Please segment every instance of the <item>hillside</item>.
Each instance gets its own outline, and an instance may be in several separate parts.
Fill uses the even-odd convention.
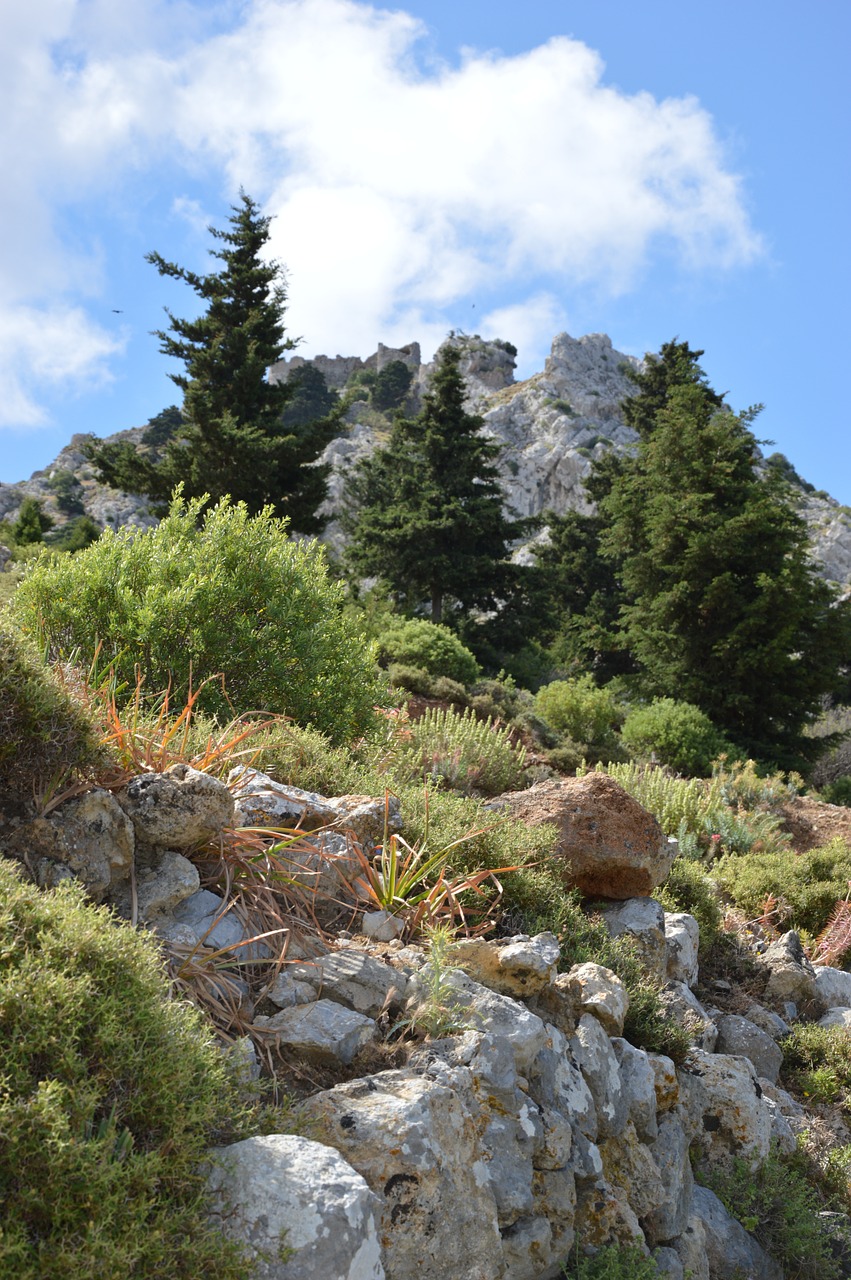
[[[521,382],[514,381],[514,349],[509,343],[464,336],[456,339],[464,349],[463,365],[471,406],[483,415],[486,429],[505,445],[501,465],[508,506],[524,517],[550,508],[559,514],[571,509],[589,510],[582,485],[593,459],[609,448],[625,449],[635,437],[623,422],[619,404],[633,391],[623,366],[638,366],[636,359],[616,350],[606,334],[592,334],[576,339],[565,333],[555,336],[544,370]],[[99,484],[80,449],[87,438],[77,434],[50,465],[17,484],[0,484],[0,519],[14,519],[24,497],[38,497],[59,526],[69,518],[57,494],[57,473],[67,473],[75,480],[74,495],[82,509],[101,525],[154,523],[146,502]],[[812,532],[813,556],[823,576],[844,588],[851,588],[851,512],[824,493],[815,492],[789,468],[789,476],[798,487],[800,509]],[[351,465],[373,448],[389,423],[364,401],[356,401],[347,412],[347,431],[329,443],[322,459],[333,465],[327,514],[332,518],[325,538],[338,546],[341,534],[334,521]],[[380,345],[370,358],[317,356],[314,361],[332,388],[342,390],[353,376],[368,370],[379,371],[393,360],[403,360],[414,372],[411,407],[418,404],[432,367],[421,363],[418,343],[397,350]],[[285,380],[291,370],[306,362],[299,356],[274,367],[272,379]],[[143,428],[134,428],[109,438],[142,440]]]

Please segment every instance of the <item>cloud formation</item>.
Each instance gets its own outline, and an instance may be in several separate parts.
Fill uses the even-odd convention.
[[[648,93],[628,95],[606,85],[601,57],[580,42],[560,36],[520,56],[467,52],[457,66],[417,61],[425,29],[414,16],[347,0],[252,0],[239,6],[124,0],[119,21],[110,0],[33,0],[0,17],[0,108],[11,125],[0,140],[0,160],[17,181],[6,192],[8,232],[0,249],[0,332],[40,315],[52,328],[76,377],[99,377],[116,343],[80,309],[97,289],[101,266],[92,250],[68,243],[62,232],[62,209],[90,205],[126,176],[181,171],[233,196],[242,185],[275,216],[273,249],[290,270],[290,327],[305,337],[304,352],[364,352],[377,342],[436,341],[463,316],[482,315],[489,326],[514,319],[523,332],[503,336],[539,343],[549,319],[563,316],[559,295],[586,286],[616,294],[632,288],[658,253],[677,256],[686,270],[718,270],[748,262],[761,251],[743,204],[740,180],[729,169],[710,117],[695,99],[656,100]],[[5,392],[5,420],[38,421],[32,390],[45,373],[27,341],[0,353],[0,396]],[[171,193],[187,217],[196,206],[178,189]]]

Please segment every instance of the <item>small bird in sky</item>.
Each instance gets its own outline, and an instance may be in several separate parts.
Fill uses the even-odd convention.
[[[121,310],[116,309],[112,309],[113,313],[116,314],[123,314],[123,311]]]

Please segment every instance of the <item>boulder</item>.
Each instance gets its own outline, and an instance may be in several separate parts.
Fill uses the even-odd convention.
[[[781,1040],[790,1033],[790,1025],[776,1013],[755,1002],[746,1008],[744,1015],[747,1019],[769,1035],[776,1041]]]
[[[134,777],[115,797],[133,824],[137,843],[151,849],[167,849],[180,851],[218,839],[223,829],[232,825],[234,818],[234,801],[228,787],[218,779],[183,764],[174,764],[162,773],[145,774]]]
[[[851,972],[825,966],[814,966],[815,978],[818,991],[827,1009],[851,1007]]]
[[[226,1236],[245,1244],[253,1258],[252,1277],[265,1280],[385,1280],[376,1221],[382,1201],[335,1149],[304,1137],[274,1134],[255,1137],[211,1152],[215,1164],[208,1176],[208,1199],[211,1218]],[[281,1260],[281,1245],[287,1251],[286,1260]]]
[[[692,1211],[684,1232],[670,1243],[682,1262],[684,1273],[693,1280],[710,1280],[709,1265],[706,1253],[706,1235],[702,1220]]]
[[[639,1138],[631,1122],[627,1122],[620,1134],[601,1141],[599,1145],[605,1179],[611,1184],[622,1189],[631,1208],[640,1221],[664,1200],[665,1191],[659,1171],[648,1148]]]
[[[567,976],[577,985],[579,1002],[582,1012],[593,1014],[599,1021],[609,1036],[620,1036],[623,1030],[624,1021],[629,1005],[629,998],[623,983],[614,972],[603,966],[590,962],[572,966]]]
[[[628,1100],[628,1115],[641,1139],[646,1142],[653,1142],[658,1134],[656,1089],[654,1068],[645,1052],[636,1048],[623,1038],[612,1038],[612,1046],[620,1067],[621,1083]]]
[[[446,994],[458,1011],[459,1019],[472,1029],[482,1031],[505,1037],[512,1049],[517,1070],[523,1074],[530,1068],[536,1056],[546,1043],[547,1033],[542,1020],[519,1002],[493,991],[475,982],[462,971],[455,969],[445,974],[444,981]],[[423,970],[411,976],[409,983],[409,1006],[415,1006],[428,999],[431,966],[427,965]]]
[[[736,1219],[732,1218],[716,1195],[706,1187],[695,1186],[693,1196],[694,1213],[703,1226],[710,1280],[739,1280],[743,1275],[752,1280],[783,1280],[783,1272]]]
[[[349,833],[362,845],[370,847],[382,844],[386,830],[388,836],[401,830],[401,806],[397,797],[389,794],[383,799],[359,795],[346,795],[328,798],[326,802],[334,814],[334,825],[342,831]]]
[[[689,1155],[689,1139],[679,1118],[673,1113],[668,1113],[660,1118],[657,1138],[649,1148],[661,1185],[661,1192],[656,1201],[641,1215],[643,1228],[649,1243],[655,1244],[678,1237],[686,1230],[692,1207],[693,1177]]]
[[[407,994],[407,979],[404,973],[376,959],[363,951],[342,948],[318,958],[312,963],[289,966],[288,976],[295,984],[308,984],[315,992],[368,1017],[375,1018],[390,1004],[401,1005]],[[271,992],[269,997],[278,1002]]]
[[[532,937],[521,935],[498,940],[488,940],[481,938],[462,939],[452,947],[452,960],[476,981],[500,993],[514,997],[523,998],[540,993],[556,979],[560,947],[553,933],[547,932]]]
[[[167,850],[158,855],[152,864],[139,866],[136,877],[136,904],[138,921],[154,923],[159,917],[173,910],[198,891],[200,882],[198,870],[193,863],[179,853]],[[129,882],[123,881],[109,890],[108,901],[124,918],[131,919],[132,899]]]
[[[272,1017],[258,1016],[254,1025],[268,1035],[305,1057],[323,1063],[341,1062],[345,1065],[350,1064],[357,1052],[372,1040],[376,1026],[373,1020],[332,1001],[322,999],[311,1003],[285,1008]]]
[[[669,979],[685,983],[690,987],[695,987],[698,977],[699,924],[692,915],[685,913],[665,913],[664,926],[666,945],[666,972]]]
[[[769,1154],[772,1126],[771,1113],[758,1083],[754,1068],[748,1059],[724,1054],[713,1054],[694,1049],[677,1071],[691,1129],[695,1136],[697,1152],[708,1165],[728,1165],[737,1156],[756,1167]]]
[[[851,1029],[851,1008],[831,1007],[824,1016],[819,1019],[819,1025],[825,1027],[843,1027],[847,1029]]]
[[[570,1043],[571,1051],[589,1088],[595,1103],[599,1138],[618,1136],[625,1127],[629,1113],[630,1099],[623,1087],[619,1063],[610,1039],[594,1015],[584,1014],[580,1019]]]
[[[715,1050],[719,1053],[743,1056],[749,1059],[754,1066],[758,1077],[763,1077],[776,1084],[783,1057],[782,1052],[773,1038],[747,1018],[737,1015],[724,1015],[717,1020],[718,1036]]]
[[[770,945],[760,958],[770,971],[766,992],[767,997],[801,1006],[809,1012],[824,1012],[825,1005],[817,983],[815,969],[805,955],[797,932],[791,929]]]
[[[313,830],[334,824],[336,814],[327,800],[315,793],[279,783],[262,772],[240,765],[231,770],[227,781],[234,789],[236,799],[235,824],[243,826],[265,826]]]
[[[506,793],[492,806],[509,811],[512,817],[532,826],[550,823],[558,828],[557,852],[565,885],[587,896],[621,900],[650,894],[668,876],[676,851],[676,843],[669,843],[656,819],[626,792],[615,780],[602,773],[590,773],[583,777],[543,781],[522,792]]]
[[[96,788],[84,794],[65,801],[48,816],[37,819],[17,829],[6,845],[9,854],[22,858],[32,869],[41,884],[54,883],[59,877],[54,870],[58,863],[67,868],[85,886],[87,894],[96,902],[104,901],[110,890],[129,880],[134,858],[135,844],[133,826],[111,792]]]
[[[665,914],[662,905],[655,899],[648,897],[629,898],[619,905],[605,908],[601,914],[608,931],[613,938],[626,934],[632,939],[637,955],[651,977],[664,981],[666,975],[667,961],[667,950],[665,934]]]
[[[700,1003],[695,995],[685,983],[669,981],[660,993],[660,1001],[666,1013],[685,1027],[693,1043],[699,1048],[711,1053],[716,1047],[718,1031],[708,1012]]]

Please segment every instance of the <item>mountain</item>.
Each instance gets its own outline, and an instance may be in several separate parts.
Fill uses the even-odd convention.
[[[504,445],[501,466],[509,506],[519,515],[533,515],[550,508],[560,513],[568,509],[590,510],[582,485],[593,459],[610,448],[627,448],[636,437],[623,421],[619,405],[634,389],[624,369],[640,365],[636,358],[617,351],[606,334],[591,334],[575,339],[563,332],[555,337],[543,371],[521,382],[514,381],[515,349],[510,343],[463,335],[450,339],[462,348],[462,367],[468,386],[470,407],[483,415],[486,430]],[[61,502],[70,489],[78,504],[101,525],[131,524],[145,527],[155,522],[146,502],[100,485],[80,448],[89,437],[76,435],[50,466],[16,485],[0,484],[0,519],[14,519],[24,496],[38,497],[59,525],[69,517]],[[823,577],[851,591],[851,510],[803,482],[788,462],[776,454],[793,485],[799,510],[811,528],[813,557]],[[335,519],[351,466],[385,436],[389,421],[362,399],[348,409],[346,431],[329,444],[321,460],[333,465],[326,513],[331,517],[326,539],[335,546],[342,536]],[[313,361],[333,388],[341,390],[355,377],[378,373],[395,359],[407,364],[414,376],[409,408],[417,409],[433,366],[421,363],[419,345],[413,343],[398,350],[381,345],[370,358],[316,356]],[[300,356],[277,364],[269,376],[281,381],[306,361]],[[141,445],[144,428],[136,428],[109,438],[133,440]]]

